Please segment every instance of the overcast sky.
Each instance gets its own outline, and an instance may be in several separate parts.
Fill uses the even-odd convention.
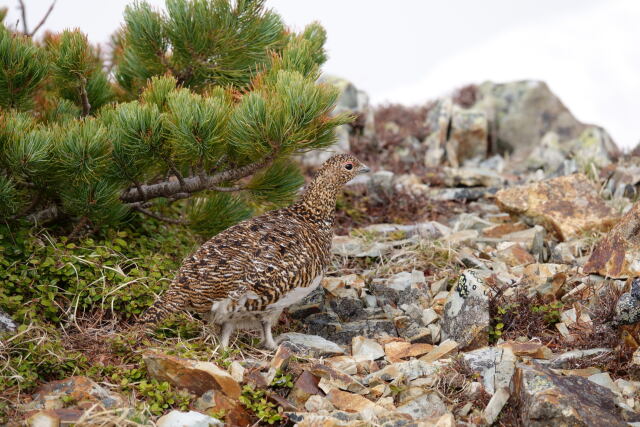
[[[640,0],[455,0],[451,1],[399,0],[267,0],[267,5],[276,9],[288,25],[299,30],[314,19],[320,21],[328,31],[327,48],[330,58],[324,68],[326,72],[347,78],[369,93],[374,103],[392,102],[418,104],[469,83],[491,80],[500,82],[523,79],[544,79],[580,120],[604,126],[621,147],[634,147],[640,140]],[[123,9],[131,0],[59,0],[45,27],[57,31],[71,27],[81,27],[93,42],[105,42],[121,22]],[[33,28],[50,4],[50,0],[25,0],[28,11],[28,22]],[[9,23],[18,21],[17,0],[0,0],[0,5],[10,6]],[[150,3],[161,6],[164,0],[151,0]]]

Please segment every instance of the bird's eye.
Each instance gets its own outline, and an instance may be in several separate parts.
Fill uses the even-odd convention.
[[[345,165],[345,169],[350,170],[354,169],[353,168],[353,164],[352,163],[348,163]]]

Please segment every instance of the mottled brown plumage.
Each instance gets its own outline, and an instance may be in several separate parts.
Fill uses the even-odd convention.
[[[195,253],[186,259],[169,289],[141,318],[144,323],[153,323],[171,313],[183,310],[206,314],[214,324],[222,325],[221,344],[227,346],[230,335],[235,328],[259,328],[262,332],[264,345],[269,348],[276,347],[270,329],[278,319],[283,309],[302,299],[318,286],[329,262],[336,198],[345,183],[368,169],[351,155],[335,155],[327,160],[307,187],[297,203],[242,222],[222,232],[202,245]]]

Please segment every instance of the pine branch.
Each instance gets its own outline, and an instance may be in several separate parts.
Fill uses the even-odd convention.
[[[28,35],[31,37],[42,27],[48,18],[52,11],[55,5],[57,0],[54,0],[50,6],[46,13],[42,19],[37,25]]]
[[[173,197],[179,193],[186,193],[191,194],[216,187],[220,183],[231,181],[246,177],[268,165],[274,160],[275,153],[261,160],[261,161],[237,168],[228,170],[212,175],[208,175],[204,179],[200,176],[193,176],[185,178],[183,188],[177,181],[166,181],[154,184],[143,185],[142,189],[148,200],[159,197],[165,197],[169,198]],[[134,187],[126,190],[120,196],[121,201],[128,203],[132,203],[142,201],[138,189]]]

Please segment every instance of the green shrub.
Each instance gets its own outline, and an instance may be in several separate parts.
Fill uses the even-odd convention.
[[[167,287],[184,257],[192,250],[197,239],[185,229],[177,226],[169,226],[148,220],[144,222],[132,222],[129,227],[116,230],[106,230],[90,238],[76,242],[44,232],[33,231],[26,228],[16,230],[0,225],[0,306],[22,324],[37,319],[58,322],[75,318],[81,314],[95,310],[104,310],[119,318],[127,318],[139,314],[153,303],[155,296]]]

